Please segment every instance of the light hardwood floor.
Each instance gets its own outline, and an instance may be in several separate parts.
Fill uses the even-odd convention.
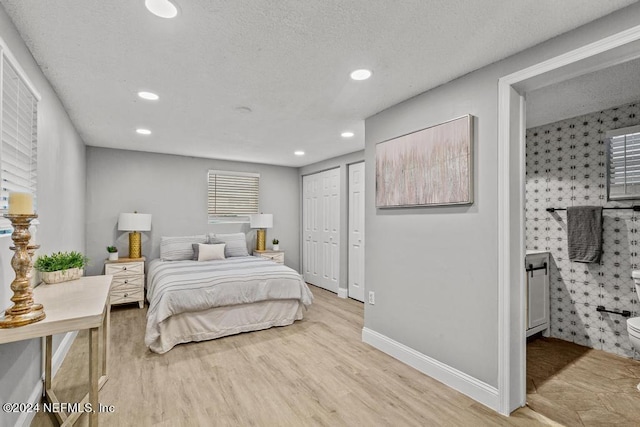
[[[640,380],[640,362],[581,346],[557,339],[541,338],[527,344],[527,404],[534,410],[569,427],[578,426],[640,426],[640,392],[636,387]]]
[[[510,418],[504,417],[476,402],[361,342],[361,331],[363,324],[363,303],[341,299],[334,294],[312,286],[315,301],[303,320],[290,326],[243,334],[205,342],[180,345],[163,355],[153,354],[144,347],[145,311],[136,307],[113,307],[111,320],[112,334],[109,379],[100,393],[101,404],[115,405],[115,413],[99,415],[101,426],[448,426],[524,426],[556,425],[526,407],[516,411]],[[77,402],[83,392],[82,384],[86,374],[86,336],[79,334],[54,381],[54,388],[62,402]],[[47,415],[38,414],[32,426],[53,426]],[[87,425],[84,415],[77,425]]]

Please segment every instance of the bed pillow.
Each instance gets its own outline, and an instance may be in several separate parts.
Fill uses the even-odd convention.
[[[160,258],[164,261],[192,260],[194,256],[193,247],[191,246],[195,243],[206,243],[207,237],[206,235],[195,235],[193,236],[170,237],[162,236],[161,238],[160,251]]]
[[[225,257],[249,256],[247,248],[246,235],[243,233],[217,234],[210,233],[209,236],[210,243],[225,243]]]
[[[194,253],[194,260],[198,261],[202,261],[221,260],[225,259],[225,243],[217,244],[206,244],[198,243],[192,245]]]

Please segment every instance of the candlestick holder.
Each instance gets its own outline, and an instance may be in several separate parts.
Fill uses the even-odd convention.
[[[42,304],[33,303],[33,290],[31,284],[31,275],[34,251],[39,248],[39,245],[29,245],[31,235],[29,231],[29,227],[32,220],[37,218],[37,214],[4,214],[4,217],[10,220],[14,229],[11,237],[15,245],[9,248],[15,252],[11,261],[11,265],[15,272],[16,276],[11,285],[13,306],[5,311],[5,316],[0,319],[0,328],[13,328],[37,322],[46,317]]]

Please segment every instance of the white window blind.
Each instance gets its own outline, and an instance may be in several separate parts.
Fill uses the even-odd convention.
[[[34,195],[34,204],[37,186],[37,106],[39,97],[30,88],[30,84],[23,78],[23,74],[12,61],[7,51],[0,48],[2,59],[0,66],[0,99],[0,213],[6,213],[8,208],[8,194],[13,191],[28,192]],[[7,222],[1,222],[0,229],[8,229]]]
[[[216,221],[234,219],[241,217],[247,217],[251,214],[259,213],[259,183],[260,175],[255,173],[250,173],[210,170],[208,173],[208,213],[209,221]]]
[[[609,157],[608,162],[608,173],[609,199],[613,200],[618,199],[625,199],[640,198],[640,126],[631,127],[607,132],[608,140]]]

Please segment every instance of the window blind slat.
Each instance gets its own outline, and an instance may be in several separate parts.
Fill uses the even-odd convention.
[[[37,186],[37,101],[34,95],[9,61],[6,56],[2,55],[2,73],[0,81],[0,88],[2,95],[2,102],[0,106],[0,210],[5,212],[8,208],[8,193],[14,191],[31,192],[35,197]]]

